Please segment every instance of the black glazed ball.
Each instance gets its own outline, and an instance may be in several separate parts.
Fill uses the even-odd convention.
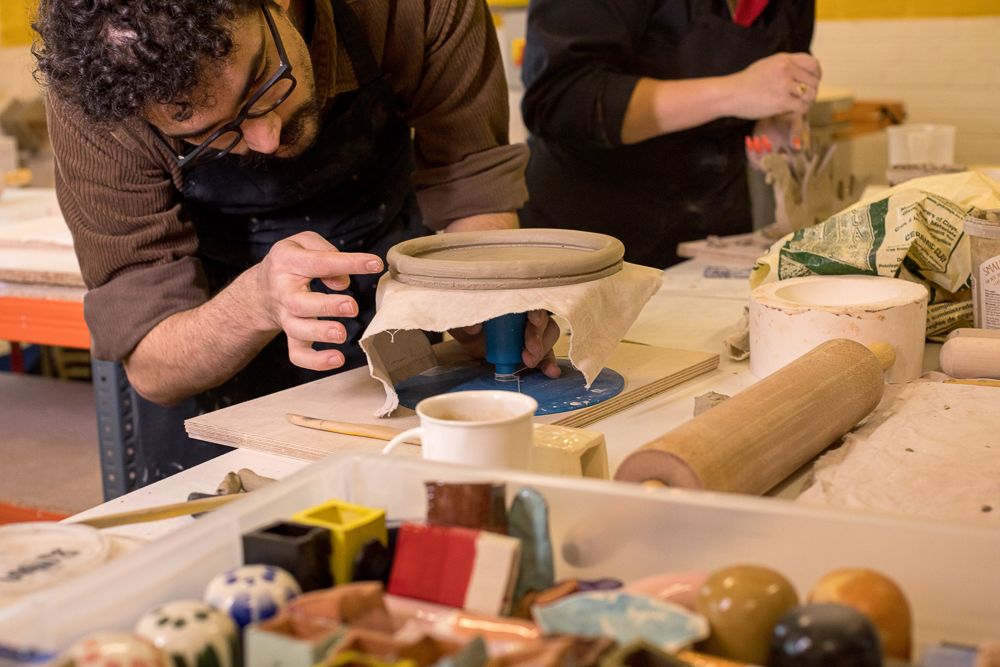
[[[880,641],[876,630],[871,622],[862,614],[853,608],[841,604],[817,603],[796,606],[781,617],[772,632],[769,650],[768,667],[881,667],[883,663]]]

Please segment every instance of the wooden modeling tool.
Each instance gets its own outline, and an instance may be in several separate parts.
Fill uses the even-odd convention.
[[[767,492],[855,426],[879,404],[884,388],[884,371],[896,360],[892,347],[885,344],[864,345],[847,339],[835,339],[824,343],[740,393],[633,452],[618,466],[616,480],[698,489],[754,494]]]
[[[149,522],[212,511],[247,495],[243,493],[215,496],[185,502],[145,508],[80,520],[71,523],[86,525],[96,528],[104,528],[139,523]]]
[[[286,417],[289,422],[296,425],[323,431],[353,436],[370,438],[385,441],[390,440],[403,431],[402,430],[389,427],[321,419],[292,413],[287,413]],[[419,438],[411,438],[403,441],[409,444],[421,445]]]

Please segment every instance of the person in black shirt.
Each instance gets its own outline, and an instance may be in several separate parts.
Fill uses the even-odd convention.
[[[821,74],[818,61],[807,53],[814,28],[814,2],[805,0],[532,0],[529,7],[523,76],[526,87],[522,108],[532,151],[527,172],[529,201],[520,212],[521,226],[573,228],[612,234],[624,241],[627,261],[663,268],[677,262],[676,247],[682,241],[751,231],[752,226],[744,147],[747,135],[764,134],[775,149],[801,147],[804,117],[815,98]]]

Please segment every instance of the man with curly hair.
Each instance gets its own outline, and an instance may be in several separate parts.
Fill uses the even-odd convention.
[[[49,92],[49,129],[56,157],[56,188],[88,286],[85,311],[96,359],[122,361],[134,390],[155,403],[170,405],[197,395],[200,410],[217,408],[317,378],[330,370],[365,363],[356,343],[374,312],[374,291],[390,245],[435,230],[477,230],[518,226],[514,212],[527,197],[523,182],[526,148],[508,144],[506,89],[497,41],[483,0],[42,0],[35,27],[41,38],[35,49],[39,72]],[[544,354],[557,330],[544,313],[533,313],[527,332],[526,361],[554,374],[558,370]]]

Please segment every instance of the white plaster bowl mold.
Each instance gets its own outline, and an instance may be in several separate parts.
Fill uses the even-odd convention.
[[[928,292],[924,286],[907,280],[875,276],[820,276],[816,275],[785,280],[759,286],[751,294],[749,311],[750,347],[750,369],[755,376],[761,378],[771,374],[825,341],[837,338],[846,338],[865,344],[885,342],[893,347],[897,359],[885,375],[888,382],[905,382],[918,378],[922,372]]]

